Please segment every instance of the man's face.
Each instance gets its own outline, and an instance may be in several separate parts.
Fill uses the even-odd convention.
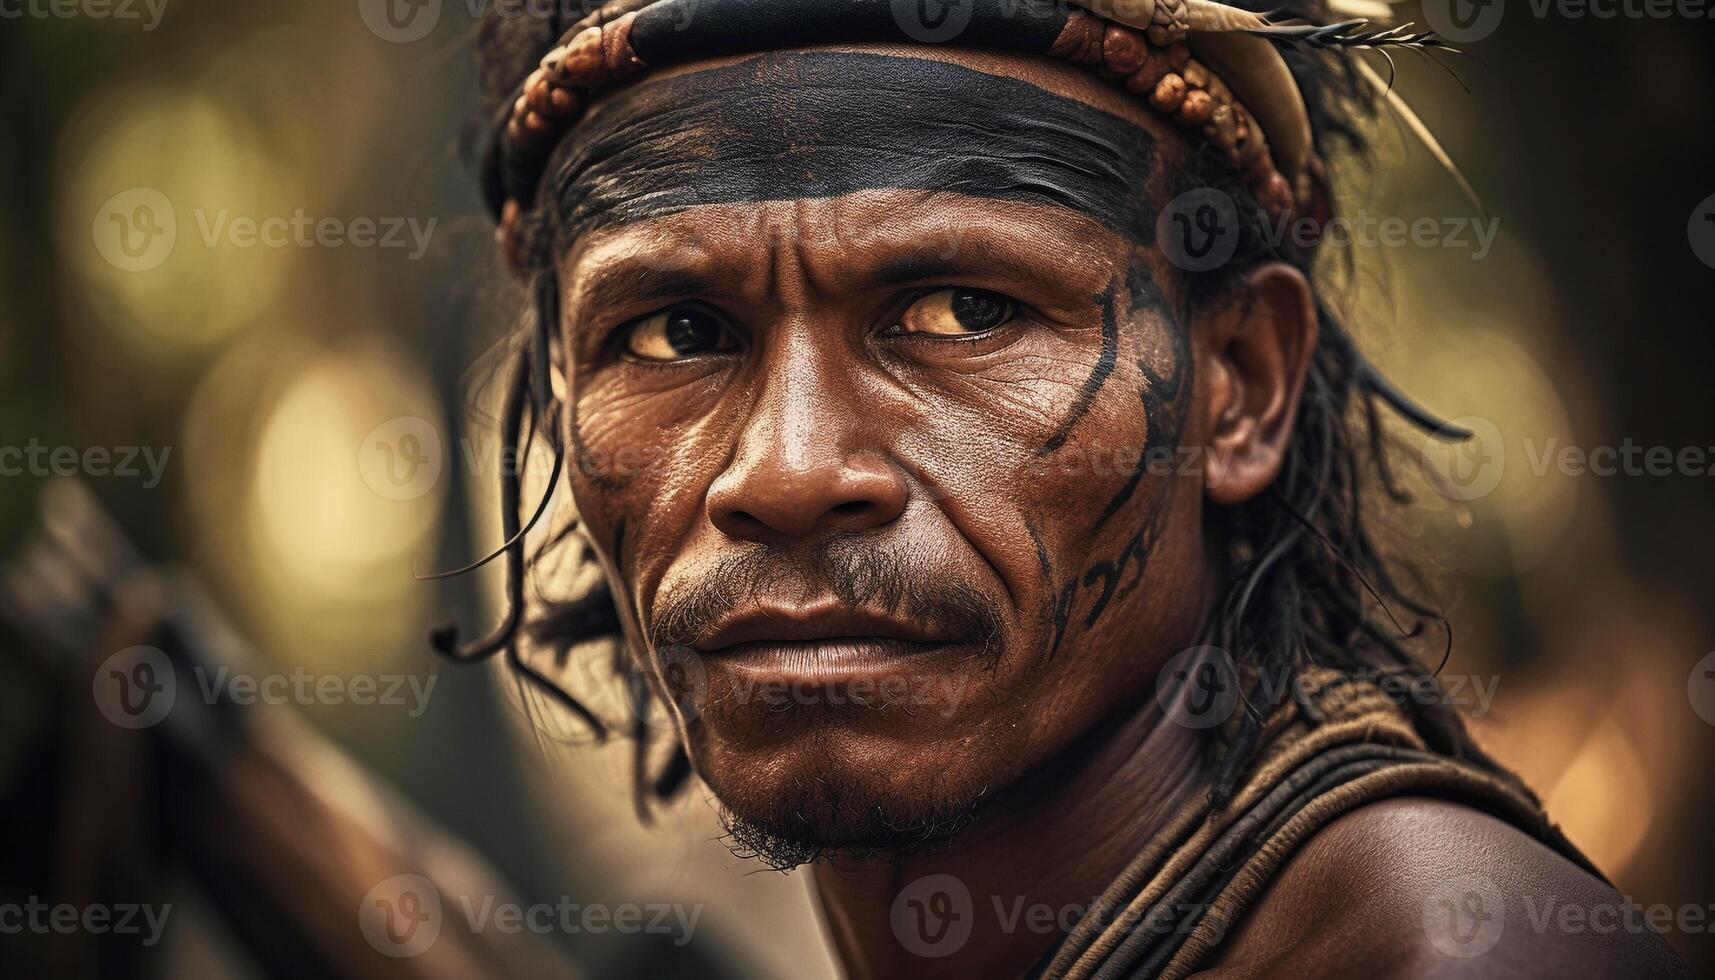
[[[569,395],[566,416],[575,502],[612,582],[632,649],[676,714],[694,766],[738,822],[810,848],[885,846],[947,826],[1111,716],[1150,697],[1161,661],[1189,644],[1205,598],[1199,476],[1181,447],[1195,443],[1194,345],[1152,237],[1170,131],[1123,94],[1074,67],[999,55],[874,48],[782,53],[703,65],[648,80],[608,102],[573,135],[571,178],[556,190],[571,246],[559,262]]]

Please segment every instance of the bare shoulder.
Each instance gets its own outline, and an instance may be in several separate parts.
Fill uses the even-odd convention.
[[[1439,800],[1411,797],[1374,803],[1336,820],[1298,850],[1235,929],[1209,978],[1290,975],[1329,977],[1689,977],[1686,967],[1649,925],[1650,912],[1511,825],[1475,809]]]

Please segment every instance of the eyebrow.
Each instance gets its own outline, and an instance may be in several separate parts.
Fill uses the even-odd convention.
[[[877,267],[868,277],[878,285],[903,285],[915,282],[969,275],[974,266],[980,266],[983,270],[997,273],[1007,278],[1032,281],[1042,278],[1043,270],[999,254],[986,254],[975,260],[952,257],[915,255],[907,258],[888,261]]]
[[[873,189],[943,190],[998,200],[1057,205],[1075,210],[1136,241],[1153,242],[1155,213],[1148,186],[1156,166],[1156,140],[1143,126],[1028,82],[937,60],[837,51],[773,52],[737,64],[646,82],[621,94],[572,135],[553,183],[563,227],[572,235],[672,214],[699,205],[833,197]]]
[[[601,266],[580,279],[580,300],[585,309],[598,309],[623,304],[662,302],[687,296],[717,291],[722,280],[715,276],[680,267],[663,267],[658,263],[636,258],[626,258]]]

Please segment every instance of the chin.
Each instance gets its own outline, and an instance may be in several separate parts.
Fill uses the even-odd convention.
[[[782,871],[823,858],[919,853],[942,847],[977,818],[998,775],[975,767],[961,749],[977,744],[967,739],[937,740],[908,747],[893,738],[877,737],[828,722],[805,732],[801,718],[790,736],[773,745],[734,745],[720,740],[718,726],[696,725],[689,738],[693,762],[720,804],[731,849]]]

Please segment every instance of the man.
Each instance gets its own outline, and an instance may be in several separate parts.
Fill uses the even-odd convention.
[[[1657,936],[1538,929],[1526,910],[1548,898],[1590,907],[1623,902],[1546,819],[1533,796],[1478,750],[1412,653],[1394,612],[1424,616],[1372,545],[1364,483],[1381,450],[1348,419],[1378,397],[1424,420],[1370,370],[1309,279],[1315,254],[1269,229],[1320,224],[1331,212],[1325,153],[1355,137],[1351,61],[1323,51],[1387,36],[1310,34],[1310,53],[1274,46],[1305,34],[1217,4],[967,2],[926,18],[915,4],[859,0],[621,0],[576,23],[491,15],[481,43],[496,123],[486,173],[505,255],[537,300],[505,416],[510,446],[530,424],[565,457],[579,530],[604,584],[531,619],[526,632],[561,652],[611,634],[635,669],[641,793],[669,796],[694,772],[720,801],[735,847],[782,869],[808,863],[838,955],[850,976],[1665,975],[1679,970]],[[448,630],[436,642],[463,659],[499,652],[540,678],[516,641],[525,617],[518,479],[506,478],[510,613],[495,636],[460,648]],[[668,712],[676,738],[660,775],[647,774],[649,711]]]

